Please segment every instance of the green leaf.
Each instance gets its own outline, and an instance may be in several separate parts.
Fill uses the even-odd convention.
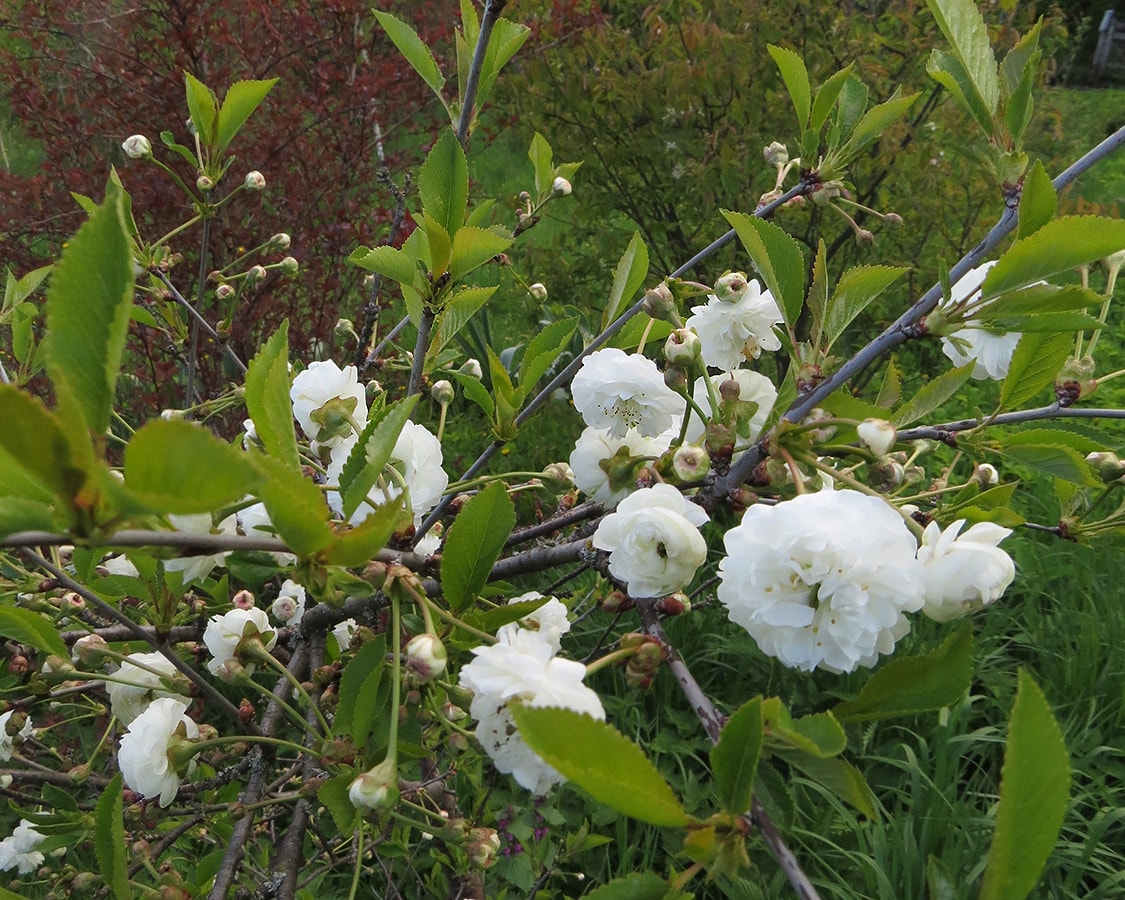
[[[887,364],[887,368],[876,399],[876,406],[881,408],[890,409],[901,400],[901,382],[900,371],[893,356]]]
[[[350,802],[348,790],[351,783],[355,777],[355,773],[349,772],[331,778],[324,782],[317,791],[317,798],[331,813],[340,835],[350,835],[358,818],[358,812]]]
[[[584,714],[561,708],[534,708],[519,703],[511,709],[521,735],[530,748],[552,766],[598,801],[637,820],[663,827],[682,827],[688,823],[688,815],[668,784],[641,749],[610,725]]]
[[[495,407],[491,396],[480,380],[470,375],[452,371],[453,376],[461,386],[466,397],[480,407],[490,421],[494,418]]]
[[[463,149],[451,129],[444,129],[420,169],[418,177],[418,189],[424,211],[445,228],[450,235],[454,235],[463,225],[467,207],[468,185],[468,173],[467,162]]]
[[[465,326],[476,312],[480,310],[496,291],[497,286],[473,286],[462,288],[450,296],[438,318],[434,331],[435,335],[427,355],[427,372],[431,369],[432,364],[441,352]]]
[[[128,876],[128,862],[123,817],[123,800],[122,777],[118,772],[103,790],[96,806],[95,817],[94,842],[100,875],[116,900],[129,900],[133,895]]]
[[[288,334],[288,320],[285,320],[250,362],[245,381],[245,399],[247,411],[255,426],[256,433],[269,454],[295,470],[299,464],[290,394]]]
[[[1053,333],[1064,332],[1069,336],[1080,330],[1098,330],[1104,325],[1094,316],[1076,312],[1040,312],[1019,316],[989,316],[991,326],[1006,331],[1028,333]]]
[[[425,242],[428,249],[429,268],[432,273],[432,280],[436,282],[440,276],[449,270],[451,250],[451,243],[450,236],[444,225],[438,222],[429,214],[424,212],[419,218],[419,224],[425,235]]]
[[[1099,486],[1100,482],[1093,474],[1082,453],[1061,444],[1028,444],[1002,447],[1000,452],[1012,460],[1030,467],[1049,476],[1089,487]]]
[[[790,788],[789,778],[781,774],[776,767],[762,759],[758,765],[754,794],[756,799],[780,828],[785,831],[792,827],[797,812]]]
[[[279,78],[264,80],[244,80],[234,83],[227,92],[218,114],[215,141],[216,149],[220,152],[226,149],[238,132],[264,99]]]
[[[1005,56],[999,69],[1002,79],[1001,89],[1003,94],[1010,96],[1017,91],[1029,66],[1034,68],[1038,60],[1037,54],[1040,35],[1044,21],[1040,19],[1012,48]]]
[[[987,28],[976,3],[971,0],[927,0],[927,5],[934,16],[940,29],[951,45],[954,56],[966,72],[975,97],[991,117],[995,113],[999,100],[999,81],[996,61],[989,40]],[[986,128],[986,134],[992,134],[992,128]]]
[[[391,502],[383,504],[367,515],[360,525],[351,528],[336,536],[332,544],[321,554],[325,564],[351,567],[362,566],[374,558],[377,552],[386,546],[391,536],[411,524],[411,516],[404,508],[402,494]]]
[[[628,302],[643,285],[647,277],[649,265],[649,257],[646,245],[638,232],[634,232],[626,249],[614,269],[614,282],[602,318],[602,326],[603,330],[619,316]]]
[[[494,24],[487,48],[478,86],[473,120],[477,118],[476,114],[485,104],[503,67],[523,45],[531,33],[527,26],[500,17]]]
[[[710,759],[719,801],[723,809],[736,815],[741,815],[750,809],[763,738],[762,702],[759,696],[741,706],[729,719],[720,734],[718,742],[710,751]]]
[[[396,443],[420,396],[416,394],[395,403],[369,418],[362,434],[348,457],[340,476],[340,492],[343,499],[343,514],[345,519],[349,519],[384,473],[384,469],[389,462]]]
[[[553,165],[553,152],[551,146],[540,133],[536,131],[529,148],[528,156],[534,168],[536,193],[539,198],[550,194],[553,189],[554,170]]]
[[[823,339],[826,323],[826,313],[828,306],[828,277],[826,261],[827,248],[824,239],[819,239],[816,254],[814,258],[810,282],[806,298],[806,303],[812,319],[810,332],[812,347],[824,351]]]
[[[906,272],[907,268],[880,266],[860,266],[847,270],[839,280],[828,305],[825,320],[825,349],[831,346],[861,312],[885,290]]]
[[[623,877],[614,879],[583,896],[588,900],[666,900],[672,888],[664,878],[652,872],[633,872]]]
[[[0,493],[45,501],[54,496],[64,501],[68,507],[84,479],[83,473],[72,466],[67,435],[58,417],[43,406],[39,400],[10,385],[0,384],[0,473]]]
[[[992,322],[1002,320],[1008,317],[1034,317],[1049,313],[1079,310],[1100,302],[1103,298],[1094,292],[1076,285],[1052,285],[1039,283],[1004,294],[973,312],[973,320],[989,326]]]
[[[372,248],[357,248],[348,258],[351,263],[404,284],[412,284],[417,270],[417,257],[407,252],[405,248],[400,250],[385,245]]]
[[[1067,423],[1060,423],[1058,427],[1041,427],[1022,430],[1005,434],[1002,442],[1004,448],[1020,446],[1044,444],[1069,447],[1084,456],[1089,453],[1105,449],[1104,444],[1091,436],[1071,431],[1065,427]],[[1002,488],[995,488],[978,496],[974,502],[979,504],[984,496]]]
[[[182,514],[207,512],[240,499],[253,489],[260,477],[245,454],[218,439],[201,426],[184,421],[156,419],[147,423],[135,433],[125,450],[124,469],[126,487],[156,512]]]
[[[902,117],[919,96],[918,92],[905,97],[900,97],[900,89],[897,87],[891,98],[867,111],[859,121],[844,145],[838,152],[833,162],[837,166],[845,165],[853,159],[863,150],[879,138],[892,124]]]
[[[930,653],[921,656],[892,659],[869,678],[855,699],[837,705],[832,711],[840,722],[872,721],[939,709],[951,705],[965,695],[972,679],[972,627],[967,622]]]
[[[51,277],[46,299],[47,333],[45,340],[48,370],[59,396],[60,413],[71,428],[77,425],[63,409],[73,409],[83,417],[86,430],[100,439],[108,427],[115,385],[127,334],[134,284],[132,254],[122,215],[120,195],[96,209],[67,245]]]
[[[1060,728],[1043,693],[1030,675],[1021,668],[1016,698],[1011,716],[1002,772],[997,822],[980,896],[982,900],[1020,900],[1030,894],[1056,842],[1067,808],[1070,783],[1070,761]]]
[[[927,62],[926,70],[929,75],[950,93],[956,103],[969,113],[981,128],[984,133],[989,134],[994,130],[995,124],[992,113],[983,102],[973,87],[970,75],[960,61],[952,54],[934,48]]]
[[[552,323],[538,333],[529,344],[524,354],[519,373],[520,389],[525,397],[568,345],[577,324],[577,319],[564,319]]]
[[[838,755],[846,748],[846,735],[840,724],[830,712],[811,714],[794,720],[780,699],[775,697],[762,701],[762,716],[767,746],[776,752],[792,749],[813,756],[826,758]]]
[[[344,667],[340,681],[337,711],[333,720],[333,737],[344,736],[351,737],[356,741],[357,749],[362,750],[368,738],[374,713],[375,700],[386,664],[386,635],[379,635],[373,640],[362,645],[355,655]]]
[[[1016,89],[1006,100],[1004,118],[1011,139],[1018,147],[1031,120],[1033,109],[1032,97],[1040,55],[1037,51],[1027,66]]]
[[[374,15],[396,47],[444,105],[445,101],[442,94],[445,82],[444,78],[430,50],[411,26],[387,12],[375,11]]]
[[[800,752],[787,752],[779,755],[790,764],[871,819],[876,817],[873,793],[861,774],[853,765],[839,758],[823,758]]]
[[[42,615],[23,608],[7,605],[0,605],[0,635],[22,644],[28,645],[45,654],[53,654],[68,660],[69,651],[59,635],[56,626]]]
[[[1125,220],[1093,216],[1068,216],[1054,219],[1012,245],[988,272],[982,284],[982,299],[987,300],[999,295],[1101,259],[1125,247]]]
[[[471,226],[462,226],[454,233],[450,269],[450,276],[455,282],[460,280],[510,247],[513,241],[510,235],[506,236],[498,234],[494,231]]]
[[[322,492],[311,480],[302,476],[300,472],[273,458],[252,452],[249,456],[263,477],[255,492],[266,506],[271,521],[278,535],[295,554],[304,557],[310,557],[329,546],[334,538],[334,533],[328,523],[329,510]]]
[[[218,114],[218,105],[215,93],[189,72],[184,71],[185,79],[187,102],[192,122],[203,146],[212,148],[215,144],[215,133]]]
[[[957,392],[969,379],[975,366],[975,361],[971,360],[966,365],[948,371],[932,379],[919,390],[897,410],[892,420],[896,427],[902,427],[923,418],[938,408]]]
[[[1,496],[0,501],[0,538],[23,531],[52,531],[56,523],[53,508],[49,504],[21,497]]]
[[[723,215],[736,231],[756,268],[779,307],[788,325],[792,328],[800,315],[804,294],[805,260],[799,244],[781,228],[768,221],[745,214],[723,210]]]
[[[852,63],[838,71],[825,81],[818,90],[813,102],[809,127],[815,132],[819,132],[827,119],[843,88],[845,83],[852,71]]]
[[[514,506],[503,483],[493,482],[466,503],[449,529],[442,553],[441,574],[444,594],[452,610],[457,613],[471,603],[488,580],[491,570],[515,524]]]
[[[1009,409],[1023,405],[1052,383],[1073,350],[1074,341],[1070,333],[1028,333],[1021,337],[1014,351],[1008,372],[1001,389],[1000,402],[1001,406]]]
[[[1017,238],[1022,239],[1028,237],[1052,220],[1057,210],[1057,194],[1051,179],[1045,170],[1041,161],[1037,159],[1025,177],[1020,198]]]
[[[802,132],[808,127],[811,107],[811,89],[806,67],[800,56],[790,49],[767,44],[767,49],[778,68],[791,99],[798,119],[798,133]]]

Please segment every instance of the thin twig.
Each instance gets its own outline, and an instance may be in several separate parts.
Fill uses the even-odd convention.
[[[652,600],[636,600],[644,632],[657,639],[667,653],[667,665],[699,720],[712,744],[717,743],[723,726],[723,721],[708,695],[704,692],[663,631]],[[755,796],[752,800],[750,812],[743,818],[758,828],[765,844],[801,900],[819,900],[819,896],[768,814]]]
[[[409,322],[409,317],[404,317],[388,337],[368,354],[367,345],[372,340],[379,313],[379,298],[384,278],[381,273],[375,273],[372,277],[372,282],[367,301],[364,306],[355,361],[360,375],[364,374],[377,358],[377,353],[388,340]],[[395,238],[405,219],[406,203],[406,190],[411,180],[409,173],[404,180],[404,188],[399,188],[391,178],[389,172],[384,168],[379,171],[377,178],[386,185],[395,199],[396,207],[386,239],[382,242],[381,246],[393,246]]]
[[[920,439],[945,440],[951,435],[978,427],[1015,424],[1046,419],[1084,418],[1095,419],[1125,419],[1125,409],[1086,408],[1062,407],[1056,403],[1032,409],[1002,413],[986,418],[965,419],[928,426],[901,430],[897,434],[897,440],[904,441]]]
[[[216,330],[207,322],[195,308],[179,291],[163,272],[156,272],[157,276],[169,291],[174,300],[187,310],[193,319],[194,323],[204,330],[207,334],[239,370],[244,375],[247,371],[247,367],[230,347],[228,342],[220,336]]]
[[[469,130],[474,114],[481,73],[493,29],[496,21],[509,0],[485,0],[478,37],[470,67],[466,80],[456,135],[463,148],[467,146]]]
[[[192,321],[187,363],[186,382],[185,407],[192,406],[196,398],[195,380],[198,350],[199,330],[202,317],[198,314]],[[199,266],[197,279],[196,306],[201,310],[206,285],[211,218],[204,218],[202,222]],[[190,308],[191,304],[185,304]]]

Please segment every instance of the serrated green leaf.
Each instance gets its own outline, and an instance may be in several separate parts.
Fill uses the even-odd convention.
[[[614,269],[614,280],[602,319],[603,330],[619,316],[628,302],[644,284],[648,274],[649,258],[647,248],[638,231],[634,232],[626,249]]]
[[[778,305],[788,325],[793,328],[801,312],[804,294],[805,260],[799,244],[781,228],[766,220],[740,213],[723,210],[723,215],[735,230],[756,268]]]
[[[1011,716],[1002,772],[997,822],[980,896],[982,900],[1020,900],[1030,894],[1056,842],[1067,808],[1070,783],[1070,761],[1060,728],[1044,695],[1029,673],[1020,668],[1017,693]]]
[[[348,258],[351,263],[404,284],[413,284],[418,258],[404,249],[396,249],[386,245],[373,248],[357,248]]]
[[[528,156],[534,168],[536,193],[538,197],[543,197],[551,193],[553,189],[553,152],[551,146],[540,133],[536,131],[529,148]]]
[[[123,817],[123,799],[122,776],[118,772],[103,790],[96,806],[95,815],[94,844],[100,875],[116,900],[129,900],[133,895],[128,876],[128,862]]]
[[[828,304],[825,319],[825,350],[833,344],[860,313],[884,291],[909,269],[902,267],[876,266],[859,266],[848,270],[841,276]]]
[[[1025,177],[1020,197],[1017,238],[1022,239],[1028,237],[1052,220],[1057,210],[1057,192],[1041,161],[1037,159]]]
[[[271,521],[278,535],[297,556],[310,557],[329,546],[334,538],[334,533],[328,523],[329,510],[322,492],[312,481],[278,460],[258,453],[247,454],[263,477],[254,491],[266,506]]]
[[[893,356],[888,362],[886,371],[875,402],[879,408],[890,409],[901,400],[901,379],[899,369]]]
[[[375,639],[362,645],[355,655],[345,666],[341,675],[336,715],[333,721],[333,736],[353,737],[357,742],[357,749],[362,750],[370,731],[376,696],[386,663],[386,635],[378,635]],[[360,719],[358,728],[356,722],[357,715]]]
[[[134,284],[132,253],[124,224],[119,194],[95,210],[66,247],[51,276],[46,299],[47,334],[44,340],[47,356],[47,368],[59,396],[60,414],[72,429],[81,427],[63,410],[72,409],[84,419],[85,430],[100,437],[108,427],[115,386],[127,335]]]
[[[444,78],[430,50],[411,26],[387,12],[375,11],[374,15],[392,41],[408,62],[444,105],[446,101],[442,93],[445,82]]]
[[[653,872],[634,872],[605,884],[584,895],[587,900],[667,900],[671,887],[665,879]]]
[[[1000,402],[1001,406],[1009,409],[1020,406],[1033,398],[1053,382],[1072,351],[1074,343],[1071,333],[1028,333],[1021,337],[1013,353],[1008,372],[1001,389]]]
[[[462,288],[450,296],[439,316],[434,329],[434,337],[427,355],[427,372],[431,369],[432,364],[441,352],[465,326],[476,312],[480,310],[496,291],[497,286],[474,286]]]
[[[382,504],[366,516],[360,524],[345,531],[334,538],[333,543],[320,554],[325,564],[352,567],[362,566],[374,558],[378,551],[385,547],[393,534],[406,528],[411,524],[411,515],[404,507],[402,494],[389,503]]]
[[[457,282],[511,246],[513,239],[509,236],[502,236],[493,231],[471,226],[461,226],[453,236],[452,255],[450,265],[450,277]]]
[[[824,239],[819,239],[816,254],[814,258],[810,282],[806,298],[806,304],[812,317],[810,333],[812,346],[822,351],[824,350],[824,337],[829,295],[828,290],[828,278],[826,260],[827,249]]]
[[[424,212],[430,216],[455,238],[456,233],[463,225],[466,213],[468,192],[468,172],[467,161],[462,147],[451,129],[444,129],[420,169],[418,177],[418,189]]]
[[[461,386],[466,397],[480,407],[485,413],[489,420],[493,420],[495,409],[494,404],[490,394],[479,379],[467,374],[456,372],[451,373]]]
[[[795,51],[772,45],[767,45],[768,51],[778,68],[794,106],[798,121],[798,133],[802,132],[808,127],[811,108],[811,89],[806,67],[800,56]]]
[[[23,531],[52,531],[55,524],[54,508],[46,503],[21,497],[0,496],[0,538]]]
[[[317,791],[317,798],[331,813],[340,834],[350,835],[359,815],[349,798],[348,789],[356,774],[350,772],[345,774],[334,776],[323,783]]]
[[[428,250],[429,267],[435,282],[449,270],[452,246],[450,236],[443,224],[439,223],[429,214],[424,212],[419,218],[419,224],[425,235],[425,243]]]
[[[1032,234],[1019,240],[1003,254],[989,271],[982,284],[982,299],[987,300],[999,295],[1101,259],[1125,247],[1125,220],[1094,216],[1066,216],[1047,222]]]
[[[831,118],[833,126],[829,131],[829,147],[834,148],[851,133],[867,107],[869,91],[862,81],[853,75],[849,75],[844,81],[835,111]]]
[[[476,114],[486,103],[500,71],[522,46],[530,35],[530,29],[526,26],[500,17],[494,24],[487,48],[478,86],[473,119],[477,118]]]
[[[873,820],[876,816],[873,794],[862,775],[853,765],[839,758],[822,758],[805,753],[795,752],[787,752],[779,755],[787,762],[852,806],[864,815]]]
[[[46,502],[55,496],[69,505],[84,479],[83,474],[72,466],[66,433],[58,417],[43,406],[39,400],[10,385],[0,384],[0,466],[0,494],[22,497]]]
[[[1025,444],[1008,447],[1001,447],[1001,452],[1010,459],[1028,466],[1052,477],[1089,487],[1100,486],[1100,481],[1094,476],[1082,453],[1061,444]]]
[[[932,379],[920,389],[898,409],[891,420],[899,428],[921,419],[938,408],[957,392],[970,377],[975,366],[975,359],[966,364],[948,371]]]
[[[814,133],[819,133],[841,93],[845,83],[852,70],[852,63],[829,77],[819,88],[812,105],[809,127]]]
[[[567,346],[577,324],[577,319],[564,319],[552,323],[538,333],[529,344],[524,354],[520,369],[519,379],[521,392],[526,396],[539,380],[547,371]]]
[[[43,653],[56,655],[65,659],[69,658],[69,651],[59,635],[55,624],[40,614],[26,609],[8,605],[0,605],[0,635],[26,645],[30,646]]]
[[[244,80],[236,82],[229,88],[218,112],[215,141],[216,148],[220,153],[227,148],[247,120],[253,113],[279,79],[275,78],[266,80]]]
[[[970,114],[985,133],[991,133],[994,127],[993,117],[973,87],[969,73],[954,55],[934,48],[928,60],[926,68],[927,74],[948,91],[958,105]]]
[[[892,659],[870,677],[855,699],[837,705],[831,711],[840,722],[872,721],[940,709],[956,702],[967,692],[972,676],[972,628],[967,622],[930,653],[914,657]]]
[[[1059,427],[1038,427],[1006,433],[1001,441],[1004,448],[1027,445],[1047,444],[1068,447],[1083,455],[1104,449],[1104,443],[1090,435],[1073,431],[1061,426]]]
[[[370,416],[363,432],[346,461],[340,476],[340,492],[343,499],[343,516],[348,520],[366,498],[380,477],[384,476],[384,468],[389,462],[396,443],[420,396],[416,394],[397,402],[379,413]]]
[[[905,97],[900,96],[900,88],[896,88],[890,99],[868,110],[858,122],[843,146],[833,156],[832,163],[838,167],[846,166],[860,153],[880,137],[890,126],[904,115],[920,94],[915,93]]]
[[[1036,52],[1025,69],[1022,78],[1016,88],[1006,100],[1004,117],[1010,138],[1018,147],[1031,120],[1033,109],[1032,96],[1040,54]]]
[[[215,143],[215,134],[218,112],[217,98],[213,91],[193,75],[184,71],[187,102],[191,119],[202,145],[206,147],[213,147]]]
[[[237,501],[253,490],[260,477],[246,455],[219,440],[201,426],[184,421],[156,419],[147,423],[135,433],[125,450],[124,469],[126,487],[156,512],[182,514],[209,512],[225,504]]]
[[[756,697],[744,704],[732,715],[724,726],[717,743],[710,751],[710,761],[720,805],[725,810],[736,815],[742,815],[750,809],[756,776],[763,740],[762,698]]]
[[[974,0],[927,0],[927,5],[934,16],[940,29],[950,44],[954,55],[967,74],[974,93],[980,104],[988,113],[990,117],[995,113],[1000,95],[997,65],[988,36],[987,27]],[[986,133],[991,134],[993,129],[987,128]]]
[[[520,704],[511,709],[521,735],[530,748],[552,766],[598,801],[637,820],[663,827],[681,827],[688,823],[688,815],[668,784],[640,748],[607,723],[568,709],[550,708],[533,708]],[[622,778],[622,772],[628,772],[628,778]]]
[[[1100,295],[1076,285],[1062,285],[1036,284],[1004,294],[973,312],[973,320],[985,324],[1008,317],[1034,316],[1048,313],[1065,312],[1084,309],[1101,301]]]
[[[288,332],[288,320],[285,320],[250,362],[245,381],[245,399],[247,411],[255,426],[256,433],[269,454],[295,470],[299,463],[290,394]]]
[[[491,570],[515,524],[514,506],[503,484],[495,481],[466,503],[449,529],[443,549],[441,571],[443,591],[452,611],[458,612],[471,603],[488,580]]]
[[[1026,333],[1056,333],[1063,332],[1070,336],[1081,330],[1097,330],[1103,327],[1103,323],[1093,316],[1076,312],[1042,312],[1021,316],[998,316],[990,320],[992,327],[1006,331]]]
[[[811,714],[794,720],[787,708],[778,697],[765,699],[761,705],[766,744],[773,751],[795,750],[815,756],[828,758],[840,754],[846,746],[846,736],[840,724],[830,712]]]

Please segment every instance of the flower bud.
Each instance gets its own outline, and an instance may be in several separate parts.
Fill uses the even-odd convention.
[[[225,283],[219,285],[216,289],[216,297],[221,300],[228,300],[234,297],[236,293],[236,289],[230,284]]]
[[[870,486],[877,491],[885,493],[892,491],[902,483],[905,477],[905,470],[901,463],[885,457],[870,468]]]
[[[874,235],[871,231],[861,228],[855,231],[855,238],[857,243],[862,246],[871,246],[874,242]]]
[[[1103,483],[1109,484],[1125,476],[1125,463],[1115,454],[1111,452],[1092,452],[1086,456],[1086,460],[1093,468]]]
[[[666,386],[675,392],[682,395],[686,393],[688,382],[687,374],[684,369],[677,365],[669,365],[665,370],[663,374],[663,379]]]
[[[604,597],[599,603],[600,608],[604,611],[611,614],[621,613],[633,608],[634,604],[633,600],[620,590],[613,590]]]
[[[291,256],[287,256],[280,261],[278,267],[284,276],[293,276],[297,274],[299,270],[299,263],[297,259]]]
[[[877,456],[885,456],[896,441],[896,430],[892,423],[884,419],[868,418],[858,425],[857,430],[860,441],[864,444]]]
[[[446,406],[453,401],[455,394],[453,385],[447,380],[442,379],[434,382],[430,389],[430,393],[433,400],[443,406]]]
[[[899,226],[903,225],[904,221],[902,216],[893,212],[884,215],[883,219],[886,224],[893,226]]]
[[[244,183],[244,187],[250,191],[263,191],[266,185],[266,181],[261,172],[255,170],[250,172],[245,176]]]
[[[686,367],[691,365],[701,352],[701,343],[699,337],[692,329],[684,328],[677,328],[670,333],[664,347],[665,358],[674,365]]]
[[[423,633],[416,636],[409,641],[405,649],[406,663],[407,667],[419,676],[422,681],[429,681],[441,675],[445,670],[447,662],[447,651],[440,639],[435,635],[428,633]]]
[[[395,759],[390,758],[354,779],[348,789],[349,800],[357,810],[362,811],[391,807],[397,800],[399,792],[397,781],[397,767]]]
[[[667,284],[663,282],[645,292],[642,308],[651,318],[662,321],[666,321],[678,327],[680,323],[674,297]]]
[[[685,482],[695,482],[704,478],[710,469],[710,459],[704,447],[686,443],[675,450],[672,461],[673,470],[678,478]]]
[[[291,236],[287,233],[282,232],[276,234],[271,237],[268,243],[268,250],[283,252],[288,250],[291,244]]]
[[[470,358],[459,367],[458,372],[478,380],[482,379],[483,373],[480,362],[474,358]]]
[[[122,145],[122,149],[129,158],[134,159],[145,159],[152,157],[152,148],[150,142],[145,135],[135,134],[126,139]]]
[[[98,634],[89,634],[78,639],[72,647],[72,660],[77,663],[88,665],[95,664],[100,660],[104,652],[109,650],[109,644]]]
[[[167,421],[175,421],[182,420],[186,417],[182,410],[174,409],[163,409],[160,414],[160,419]]]
[[[714,283],[714,294],[718,299],[728,302],[737,302],[748,287],[747,275],[741,272],[727,272]]]
[[[572,191],[572,186],[570,182],[561,176],[557,176],[553,182],[552,188],[555,193],[565,196],[566,195],[570,195]]]
[[[691,611],[691,600],[684,592],[677,592],[661,598],[656,602],[655,607],[656,611],[665,616],[679,616]]]
[[[205,193],[214,189],[214,181],[208,175],[200,175],[197,179],[196,185],[198,190]]]
[[[493,829],[484,827],[473,828],[469,833],[469,840],[463,847],[473,865],[479,868],[488,868],[495,862],[500,848],[501,842],[499,834]]]
[[[247,285],[255,285],[263,281],[266,277],[266,271],[264,267],[260,265],[256,265],[247,271],[246,276],[246,281]]]
[[[574,484],[574,473],[570,465],[566,462],[556,462],[547,465],[543,471],[543,478],[558,488],[566,489]]]
[[[528,287],[528,291],[534,299],[542,302],[546,300],[548,296],[547,288],[541,282],[535,282]]]
[[[824,410],[818,407],[811,410],[807,416],[802,420],[801,425],[806,426],[815,424],[832,418],[831,414]],[[811,430],[811,433],[814,440],[818,442],[825,442],[835,435],[837,429],[833,424],[825,427]]]
[[[774,141],[764,148],[763,153],[765,160],[769,165],[776,166],[785,166],[789,161],[789,155],[786,146],[782,143]]]
[[[977,466],[974,472],[973,478],[983,490],[999,483],[999,475],[997,469],[989,463],[982,463]],[[1121,474],[1125,474],[1125,469],[1123,469]]]

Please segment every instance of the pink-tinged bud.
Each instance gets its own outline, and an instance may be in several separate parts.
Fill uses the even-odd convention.
[[[150,141],[143,135],[137,134],[131,136],[124,141],[121,148],[130,159],[144,159],[152,157],[152,149]]]
[[[268,243],[268,249],[281,252],[287,251],[291,244],[291,236],[287,233],[277,233],[271,237]]]
[[[748,287],[747,274],[740,272],[727,272],[714,283],[714,294],[720,300],[733,303],[739,300]]]
[[[546,300],[548,296],[548,291],[544,284],[539,282],[535,282],[528,287],[528,291],[533,298],[541,302]]]
[[[245,278],[247,285],[255,285],[263,281],[266,277],[266,271],[263,266],[257,265],[247,271]]]
[[[896,430],[892,423],[884,419],[868,418],[857,427],[857,431],[860,441],[864,444],[877,456],[885,456],[896,441]]]
[[[663,282],[645,292],[642,307],[644,312],[654,319],[668,322],[678,327],[680,324],[679,317],[674,297],[669,287]]]
[[[416,636],[409,641],[405,649],[406,665],[412,671],[423,681],[429,681],[439,676],[445,671],[447,663],[447,651],[440,639],[435,635],[428,633],[423,633]]]
[[[656,610],[661,614],[667,616],[679,616],[691,611],[692,606],[690,598],[682,592],[678,592],[659,599],[655,605]]]
[[[763,153],[765,160],[769,165],[776,166],[785,166],[789,161],[789,155],[786,146],[780,142],[774,141],[764,148]]]
[[[999,483],[999,474],[997,470],[993,465],[986,463],[982,463],[975,468],[973,478],[983,490]],[[1125,474],[1125,469],[1124,467],[1121,474]]]
[[[200,175],[197,179],[197,189],[204,193],[210,192],[214,187],[214,182],[208,175]]]
[[[710,459],[705,449],[699,445],[685,444],[675,450],[672,462],[673,470],[678,478],[685,482],[697,482],[706,476],[710,469]]]
[[[473,865],[482,869],[492,866],[497,858],[501,843],[499,835],[496,831],[490,828],[481,827],[472,829],[469,833],[469,840],[463,847]]]
[[[443,406],[446,406],[453,401],[455,394],[453,385],[446,379],[435,381],[431,387],[430,393],[433,400]]]
[[[571,194],[572,190],[572,186],[570,182],[561,176],[557,176],[553,181],[552,188],[555,193],[565,196]]]
[[[899,463],[889,458],[885,457],[870,468],[870,485],[874,490],[885,493],[892,491],[901,485],[905,477],[905,468]]]
[[[599,605],[602,610],[608,613],[613,614],[621,613],[633,608],[635,602],[623,592],[619,590],[614,590],[609,593],[600,601]]]
[[[691,366],[701,353],[701,343],[699,337],[692,329],[684,328],[677,328],[670,333],[664,347],[665,358],[674,365],[685,367]]]
[[[260,171],[250,171],[245,177],[244,182],[244,187],[250,191],[262,191],[266,186],[266,180]]]
[[[678,365],[670,365],[663,371],[663,379],[666,386],[677,393],[683,395],[687,389],[688,379],[686,371]]]
[[[396,803],[399,795],[396,760],[391,758],[357,777],[349,786],[348,792],[350,801],[355,808],[361,812],[381,808],[388,808]]]
[[[232,604],[237,608],[244,610],[254,608],[256,603],[254,594],[247,590],[241,590],[236,593],[232,599]]]
[[[86,600],[74,591],[67,591],[60,599],[60,610],[64,613],[77,613],[83,611],[86,607]]]
[[[884,215],[883,219],[888,225],[895,226],[899,226],[903,225],[904,221],[901,215],[892,212]]]
[[[90,634],[79,638],[72,647],[72,661],[86,665],[96,664],[109,649],[109,645],[100,635]]]
[[[234,297],[236,293],[236,289],[232,285],[224,283],[219,285],[216,289],[216,297],[221,300],[228,300]]]

